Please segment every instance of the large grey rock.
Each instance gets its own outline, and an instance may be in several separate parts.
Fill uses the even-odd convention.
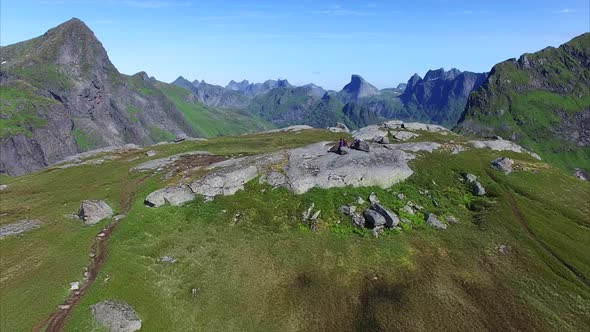
[[[365,225],[370,228],[376,228],[374,227],[384,226],[386,223],[386,219],[380,214],[376,211],[372,209],[366,209],[363,213],[363,214],[365,221]]]
[[[284,169],[291,185],[291,190],[297,194],[302,194],[315,187],[324,188],[351,186],[357,187],[362,186],[379,186],[383,188],[387,188],[394,184],[407,178],[413,173],[407,162],[415,157],[411,154],[401,151],[392,151],[379,146],[374,148],[368,153],[351,149],[347,155],[339,155],[327,152],[331,142],[321,142],[301,148],[290,150],[288,162]]]
[[[3,239],[5,237],[19,234],[28,231],[39,228],[41,226],[42,222],[38,220],[34,219],[28,219],[24,220],[21,220],[17,222],[9,224],[4,225],[0,227],[0,239]]]
[[[2,184],[0,186],[0,191],[2,191],[6,189],[7,187],[8,189],[8,185]]]
[[[477,176],[474,175],[470,173],[465,173],[464,175],[464,179],[469,183],[473,183],[477,181]]]
[[[341,214],[348,215],[352,215],[354,214],[356,210],[356,206],[352,205],[342,205],[338,210]]]
[[[384,121],[383,126],[387,129],[397,129],[402,128],[403,122],[404,121],[398,120],[390,120],[385,122]]]
[[[115,300],[107,300],[98,303],[91,306],[93,316],[98,322],[107,328],[110,332],[131,332],[139,330],[142,326],[142,322],[134,309],[126,302]]]
[[[371,126],[364,127],[359,129],[352,132],[352,136],[356,139],[359,139],[365,141],[372,140],[374,137],[379,136],[386,136],[388,135],[388,131],[384,128],[378,125],[369,125]]]
[[[86,200],[81,203],[80,209],[78,214],[81,220],[83,220],[86,225],[92,225],[97,223],[104,219],[111,218],[113,215],[113,211],[111,207],[104,201],[100,200]]]
[[[376,194],[377,193],[372,192],[371,193],[368,198],[368,199],[371,204],[376,204],[381,202]]]
[[[233,195],[239,190],[243,189],[245,184],[258,176],[257,167],[253,165],[239,168],[222,169],[211,173],[189,185],[193,193],[209,197],[214,197],[218,195]]]
[[[447,225],[445,224],[441,221],[439,219],[435,214],[430,213],[429,215],[428,213],[426,220],[426,224],[432,227],[439,229],[443,229],[443,230],[447,229]]]
[[[380,204],[376,203],[371,206],[371,209],[375,211],[385,218],[386,222],[385,221],[385,226],[391,228],[395,227],[399,225],[400,221],[399,217],[393,212],[389,210]]]
[[[493,160],[491,163],[492,168],[505,173],[506,174],[510,174],[513,170],[513,166],[514,162],[512,159],[505,157],[500,157],[498,158]]]
[[[153,192],[148,195],[145,200],[146,205],[154,207],[159,207],[164,205],[169,204],[173,206],[178,206],[193,200],[196,197],[189,187],[181,185],[181,186],[172,187],[160,189]]]

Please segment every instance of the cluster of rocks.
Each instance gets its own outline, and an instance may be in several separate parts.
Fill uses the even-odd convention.
[[[310,228],[310,230],[315,231],[317,230],[317,225],[318,219],[321,213],[321,209],[314,212],[315,204],[316,203],[312,203],[307,210],[305,210],[302,214],[302,219],[304,223],[309,224]]]
[[[383,233],[385,229],[390,229],[399,228],[400,222],[409,223],[410,220],[403,218],[383,205],[375,193],[371,193],[368,199],[370,206],[361,213],[356,205],[352,204],[344,205],[339,208],[340,213],[351,217],[353,225],[370,229],[375,237],[379,237]],[[440,229],[447,229],[447,225],[441,221],[435,214],[430,213],[426,215],[426,224],[432,227]],[[416,205],[411,202],[407,202],[407,204],[400,210],[412,215],[416,214],[414,209],[423,210],[421,206]],[[460,223],[454,216],[447,216],[447,222],[452,223]],[[364,200],[361,198],[357,199],[357,204],[364,204]],[[397,198],[404,199],[403,193]]]

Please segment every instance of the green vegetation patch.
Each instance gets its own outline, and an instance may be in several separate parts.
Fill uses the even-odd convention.
[[[83,130],[78,128],[77,128],[73,130],[73,135],[76,142],[78,146],[82,151],[86,151],[91,150],[97,146],[97,143],[93,136],[89,134]]]
[[[174,140],[177,136],[166,130],[157,127],[151,126],[149,127],[152,138],[157,142],[166,141],[170,142]]]
[[[141,111],[142,110],[137,107],[132,105],[127,107],[126,111],[129,116],[130,120],[134,123],[138,123],[140,121],[138,115]]]
[[[10,86],[0,86],[0,137],[6,137],[20,134],[24,134],[28,136],[32,135],[32,129],[42,127],[47,124],[47,120],[38,114],[49,108],[59,104],[56,100],[37,95],[34,88],[24,83],[18,83]]]

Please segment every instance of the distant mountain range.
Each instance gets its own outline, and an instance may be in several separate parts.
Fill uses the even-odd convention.
[[[42,168],[75,153],[105,146],[129,143],[144,145],[172,139],[178,135],[202,137],[230,135],[298,124],[326,127],[341,121],[352,129],[390,119],[440,124],[473,135],[498,135],[515,140],[566,167],[580,167],[590,170],[590,111],[589,34],[584,34],[557,48],[549,48],[495,65],[490,74],[439,69],[428,71],[423,78],[416,74],[395,88],[378,89],[358,75],[352,75],[350,82],[339,91],[328,91],[312,83],[297,87],[282,79],[256,83],[231,81],[224,87],[196,80],[192,82],[181,76],[170,84],[163,83],[143,72],[130,76],[119,73],[110,61],[102,45],[87,26],[79,19],[73,19],[36,38],[1,48],[0,87],[1,116],[0,121],[0,173],[19,175]]]

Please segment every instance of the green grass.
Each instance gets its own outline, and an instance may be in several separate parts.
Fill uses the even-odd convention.
[[[16,84],[0,86],[0,138],[22,134],[30,136],[33,129],[42,127],[47,124],[47,120],[40,116],[41,113],[55,105],[60,104],[55,100],[37,95],[34,88],[23,82],[17,82]]]
[[[477,148],[454,156],[443,153],[425,154],[411,163],[416,174],[391,188],[351,188],[315,189],[301,196],[252,181],[234,196],[220,197],[207,204],[199,199],[183,207],[148,208],[142,203],[145,196],[165,184],[159,176],[150,176],[140,186],[140,174],[128,172],[130,167],[149,159],[139,151],[100,165],[48,171],[22,177],[6,179],[9,189],[1,194],[0,213],[9,213],[3,224],[29,216],[50,221],[40,229],[21,236],[0,241],[2,272],[0,300],[3,308],[0,330],[26,331],[44,318],[65,297],[68,283],[81,277],[92,237],[103,225],[87,227],[61,216],[76,209],[82,198],[105,199],[120,212],[131,192],[137,191],[128,214],[110,239],[109,257],[99,277],[67,322],[66,331],[103,330],[91,317],[90,304],[113,298],[127,301],[139,312],[145,331],[178,330],[287,330],[583,330],[590,322],[590,290],[537,242],[541,239],[553,252],[583,273],[590,276],[589,239],[590,205],[585,198],[590,194],[590,185],[525,155],[502,153],[516,160],[522,169],[507,175],[489,169],[489,162],[501,153]],[[408,216],[412,222],[375,240],[366,230],[353,229],[348,218],[335,211],[340,205],[355,202],[357,195],[365,198],[374,190],[384,205],[396,211],[405,204],[396,195],[401,192],[410,200],[439,215],[452,214],[462,222],[440,232],[425,225],[423,215]],[[341,135],[315,129],[298,133],[283,133],[214,138],[208,141],[156,146],[158,157],[191,150],[205,150],[230,156],[267,152],[337,138]],[[313,202],[322,210],[317,233],[300,221],[301,213]],[[485,198],[474,197],[460,175],[465,172],[476,174],[489,193]],[[425,134],[419,138],[446,142],[460,138]],[[169,265],[157,260],[166,254],[179,260]],[[531,232],[527,231],[514,209],[521,212]],[[501,244],[508,246],[506,256],[497,251]],[[242,215],[238,224],[232,223],[235,213]],[[427,189],[432,197],[418,193]]]

